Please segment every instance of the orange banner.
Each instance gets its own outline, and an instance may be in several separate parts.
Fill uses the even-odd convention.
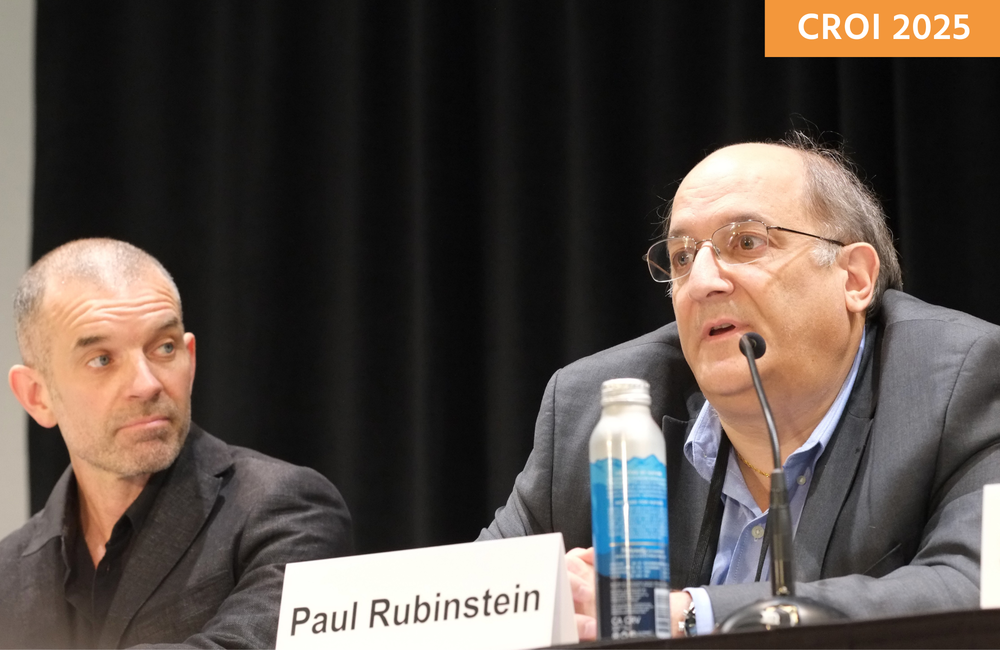
[[[1000,57],[1000,0],[765,0],[765,57]]]

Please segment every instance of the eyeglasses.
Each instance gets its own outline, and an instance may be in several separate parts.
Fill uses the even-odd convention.
[[[806,236],[844,247],[843,242],[779,226],[770,226],[756,220],[745,220],[724,225],[713,233],[710,239],[696,240],[688,236],[672,237],[654,243],[643,257],[655,282],[665,283],[676,281],[688,275],[701,244],[710,243],[719,260],[729,265],[738,265],[756,262],[768,254],[771,243],[770,231],[774,230]]]

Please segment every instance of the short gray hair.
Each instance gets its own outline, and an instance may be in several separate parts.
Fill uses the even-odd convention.
[[[49,252],[35,263],[22,277],[15,292],[13,306],[16,335],[23,362],[46,372],[49,354],[42,307],[46,289],[54,281],[82,280],[105,288],[130,284],[151,270],[160,272],[171,286],[180,310],[180,295],[172,277],[158,260],[139,248],[123,241],[103,238],[73,240]]]
[[[872,299],[867,311],[870,316],[878,311],[883,293],[888,289],[902,289],[902,274],[897,252],[893,244],[892,234],[886,223],[886,215],[876,195],[858,176],[855,165],[842,150],[822,145],[801,131],[792,131],[783,140],[765,143],[787,148],[800,153],[806,172],[807,200],[813,216],[824,231],[823,235],[847,244],[864,242],[873,246],[881,263]],[[831,264],[835,258],[836,246],[819,243],[818,251],[820,263]],[[664,238],[668,235],[672,205],[671,201],[665,211],[662,231]]]
[[[846,244],[864,242],[872,245],[878,255],[880,266],[871,304],[868,309],[869,315],[877,312],[883,292],[888,289],[902,289],[902,271],[884,210],[874,192],[859,178],[856,166],[842,150],[820,145],[816,140],[799,131],[793,131],[784,139],[774,144],[787,147],[801,154],[806,168],[808,199],[814,217],[826,230],[829,236]]]

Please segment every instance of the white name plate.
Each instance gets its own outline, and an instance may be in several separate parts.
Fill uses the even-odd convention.
[[[552,534],[287,564],[279,616],[277,648],[283,650],[315,648],[366,649],[387,647],[426,648],[480,648],[512,650],[578,643],[572,600],[566,572],[562,534]]]
[[[981,608],[1000,608],[1000,484],[984,485],[983,496],[981,561]]]

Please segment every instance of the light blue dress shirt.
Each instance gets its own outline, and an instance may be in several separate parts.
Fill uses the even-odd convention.
[[[760,510],[746,485],[736,453],[733,449],[729,454],[727,470],[722,489],[724,507],[717,552],[714,560],[711,585],[736,584],[754,582],[764,537],[767,513]],[[852,367],[834,402],[805,443],[787,457],[784,466],[789,495],[789,506],[794,532],[800,518],[816,464],[825,449],[840,419],[856,379],[865,342],[864,332]],[[706,401],[684,445],[684,454],[701,477],[710,482],[712,477],[721,440],[721,424],[716,410]],[[691,594],[695,607],[698,635],[711,633],[716,623],[707,590],[700,588],[686,589]],[[762,582],[770,579],[770,550],[768,550],[761,574]]]

